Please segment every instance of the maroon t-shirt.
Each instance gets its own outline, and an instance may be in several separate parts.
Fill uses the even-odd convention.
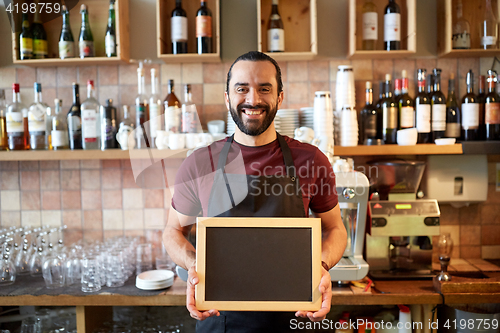
[[[172,206],[180,213],[190,216],[207,216],[209,199],[214,179],[215,172],[221,150],[228,138],[215,142],[208,147],[197,150],[183,161],[177,173],[172,202]],[[320,213],[328,211],[335,207],[338,202],[335,186],[335,177],[332,167],[326,157],[317,147],[283,136],[290,148],[299,181],[306,217],[310,209],[314,212]],[[283,156],[277,139],[267,145],[255,147],[245,146],[233,141],[228,156],[225,168],[226,174],[244,174],[258,176],[268,175],[285,176],[286,172]]]

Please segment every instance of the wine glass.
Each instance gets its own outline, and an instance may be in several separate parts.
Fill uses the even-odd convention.
[[[453,241],[449,233],[444,233],[439,236],[438,245],[439,258],[441,266],[441,271],[436,278],[440,281],[450,281],[452,278],[448,271],[448,267],[450,260],[451,253],[453,248]]]

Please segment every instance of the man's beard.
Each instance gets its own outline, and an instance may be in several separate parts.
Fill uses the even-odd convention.
[[[231,115],[234,121],[237,126],[244,134],[252,136],[257,136],[265,132],[269,127],[274,120],[277,112],[277,103],[272,110],[268,104],[258,104],[254,106],[247,104],[242,104],[238,105],[235,111],[229,98],[229,106]],[[248,119],[246,125],[243,121],[241,113],[243,113],[242,109],[263,109],[265,113],[265,117],[259,127],[260,120]]]

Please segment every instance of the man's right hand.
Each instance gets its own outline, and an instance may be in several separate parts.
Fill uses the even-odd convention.
[[[192,318],[202,321],[212,316],[219,316],[220,314],[218,310],[214,309],[209,310],[200,312],[196,307],[195,292],[195,285],[199,284],[199,279],[194,265],[188,270],[188,275],[186,295],[186,306]]]

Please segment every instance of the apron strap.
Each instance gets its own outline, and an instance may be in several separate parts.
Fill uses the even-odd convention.
[[[234,138],[234,134],[228,138],[223,147],[219,156],[217,170],[220,169],[224,179],[229,196],[233,209],[236,205],[229,184],[226,173],[225,173],[224,169],[226,164],[229,151]]]
[[[296,172],[295,167],[290,149],[284,138],[277,132],[276,132],[279,144],[282,152],[287,173],[288,177],[290,177],[293,182],[297,177],[296,176]]]

